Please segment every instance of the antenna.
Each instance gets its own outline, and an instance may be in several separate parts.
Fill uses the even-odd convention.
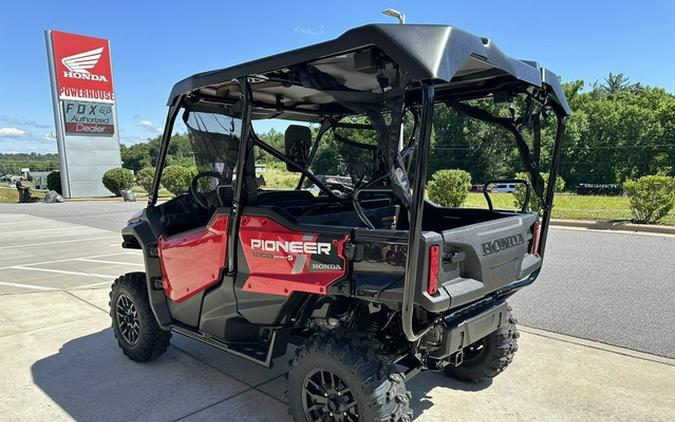
[[[400,24],[404,24],[405,22],[405,15],[399,11],[394,9],[388,8],[389,9],[385,9],[382,13],[385,15],[398,19]]]

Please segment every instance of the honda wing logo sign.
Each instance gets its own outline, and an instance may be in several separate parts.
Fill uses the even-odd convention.
[[[79,100],[99,102],[114,102],[114,97],[109,42],[104,39],[55,31],[51,31],[51,39],[53,47],[55,73],[59,98],[63,100]]]
[[[99,48],[63,58],[60,62],[69,70],[64,72],[63,77],[70,78],[92,80],[107,82],[107,78],[103,75],[97,75],[89,72],[94,68],[101,58],[103,47]]]
[[[51,90],[55,121],[55,129],[58,152],[62,193],[65,198],[88,197],[102,197],[110,194],[101,181],[103,176],[108,170],[121,167],[121,160],[111,60],[110,41],[100,38],[51,30],[46,30],[45,37]]]

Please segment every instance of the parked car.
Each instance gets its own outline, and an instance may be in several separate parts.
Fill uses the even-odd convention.
[[[497,193],[512,193],[516,192],[516,184],[495,184],[491,191]]]

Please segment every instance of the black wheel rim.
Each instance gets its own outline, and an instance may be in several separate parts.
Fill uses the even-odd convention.
[[[140,330],[140,326],[136,309],[130,297],[124,294],[121,294],[116,301],[116,318],[118,327],[121,335],[128,344],[133,345],[138,341]]]
[[[357,402],[352,392],[345,382],[339,377],[329,370],[325,369],[316,369],[307,375],[304,382],[302,396],[303,407],[307,420],[313,422],[326,422],[331,421],[346,422],[359,421],[359,416]]]

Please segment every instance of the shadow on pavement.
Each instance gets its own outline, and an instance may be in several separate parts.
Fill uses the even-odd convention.
[[[249,387],[203,364],[172,348],[154,362],[134,363],[121,353],[109,328],[99,332],[68,341],[60,349],[58,353],[39,360],[30,367],[34,383],[71,417],[79,421],[117,420],[140,421],[172,420],[216,403],[244,391]]]
[[[428,394],[431,390],[437,387],[454,390],[470,392],[478,392],[487,388],[492,384],[492,380],[483,381],[479,383],[468,383],[457,381],[446,376],[442,373],[434,372],[426,372],[417,376],[407,383],[407,388],[411,391],[412,395],[411,407],[416,420],[423,415],[424,411],[432,407],[434,404]]]
[[[229,398],[246,390],[250,387],[179,351],[172,347],[156,361],[145,363],[136,363],[125,357],[118,348],[110,328],[95,333],[68,341],[60,349],[58,353],[39,360],[32,365],[31,370],[34,383],[43,391],[64,411],[77,421],[112,420],[174,420]],[[413,395],[412,406],[416,419],[434,404],[428,394],[430,390],[436,387],[475,392],[488,387],[491,383],[467,384],[450,379],[439,373],[422,373],[407,384]]]

